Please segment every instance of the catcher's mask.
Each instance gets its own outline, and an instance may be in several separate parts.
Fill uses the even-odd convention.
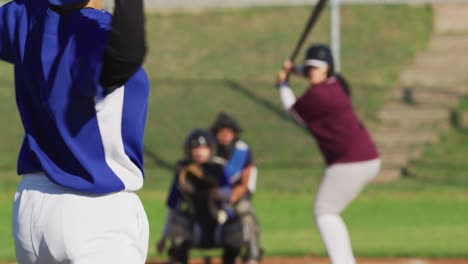
[[[199,147],[207,147],[210,149],[211,153],[210,159],[215,156],[216,148],[216,141],[215,139],[210,132],[207,131],[202,129],[196,129],[190,133],[187,137],[184,144],[184,149],[185,155],[187,159],[192,160],[192,149]]]

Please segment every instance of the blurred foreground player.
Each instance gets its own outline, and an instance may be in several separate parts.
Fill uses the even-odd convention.
[[[13,209],[13,233],[17,260],[19,264],[36,263],[144,263],[147,255],[149,230],[146,213],[136,193],[143,185],[143,162],[142,147],[149,89],[148,78],[141,67],[146,51],[143,5],[142,0],[115,0],[115,17],[102,10],[102,0],[14,0],[0,7],[0,59],[14,64],[16,99],[25,134],[19,155],[17,170],[22,179],[15,194]]]

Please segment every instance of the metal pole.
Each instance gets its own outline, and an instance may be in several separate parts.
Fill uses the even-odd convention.
[[[340,72],[341,68],[340,41],[340,0],[331,0],[330,3],[330,26],[331,46],[332,52],[334,56],[335,62],[335,70],[336,72]]]

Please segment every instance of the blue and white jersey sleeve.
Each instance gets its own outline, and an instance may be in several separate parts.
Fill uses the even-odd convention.
[[[251,152],[247,144],[239,139],[236,143],[231,155],[224,168],[226,176],[231,184],[233,184],[239,181],[242,175],[242,171],[252,165],[253,165],[253,160]]]

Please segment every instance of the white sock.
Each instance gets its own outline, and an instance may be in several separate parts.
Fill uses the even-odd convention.
[[[325,245],[332,264],[355,264],[356,262],[353,255],[352,250],[351,244],[346,226],[342,219],[339,215],[333,214],[327,214],[323,215],[316,216],[316,223],[321,236],[323,241]]]

